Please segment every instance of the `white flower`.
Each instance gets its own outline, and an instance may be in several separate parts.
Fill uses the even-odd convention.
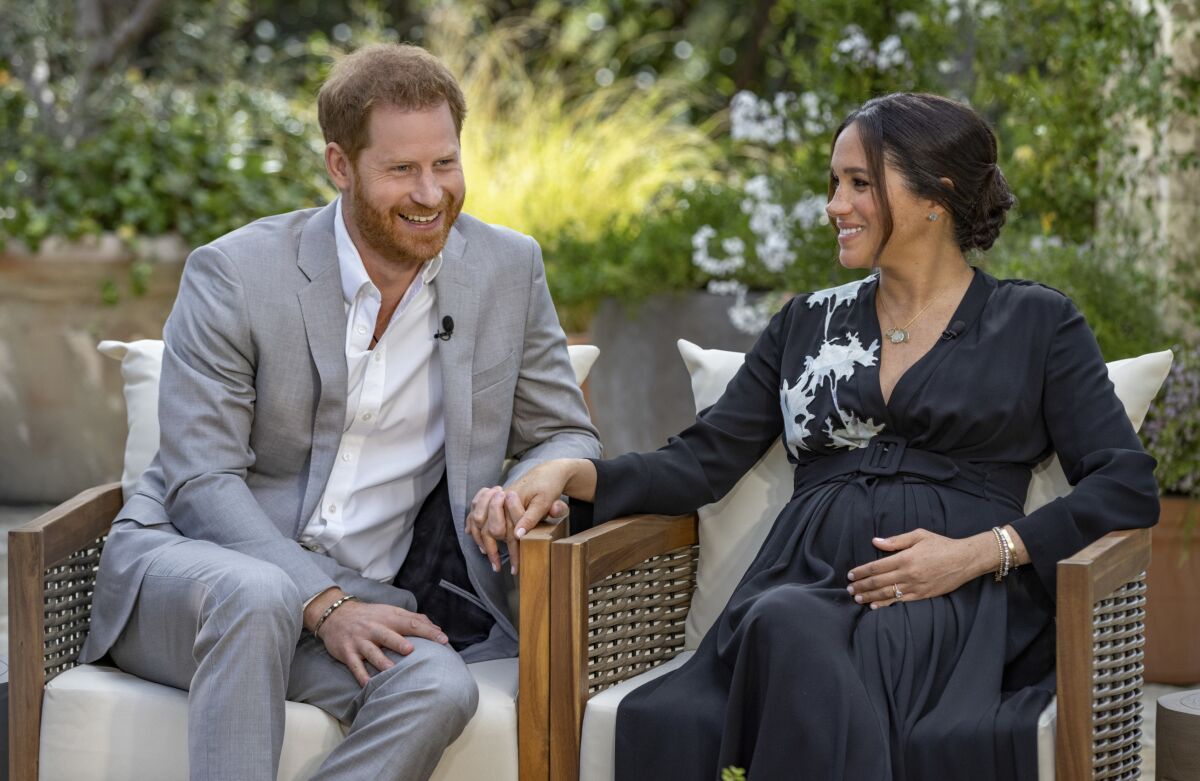
[[[745,285],[735,280],[714,280],[709,281],[706,286],[707,292],[716,295],[728,296],[739,295],[744,295],[747,289]]]
[[[772,197],[770,179],[765,175],[757,175],[746,182],[743,186],[743,191],[748,197],[758,201],[769,201]],[[745,205],[746,201],[743,201],[743,211],[749,212]]]
[[[785,139],[794,143],[800,140],[798,129],[789,118],[796,97],[791,93],[777,93],[771,101],[758,98],[754,93],[744,90],[735,94],[730,105],[731,135],[733,139],[765,144],[769,146],[777,145]]]
[[[915,12],[909,11],[904,11],[897,15],[896,23],[899,28],[904,30],[916,28],[920,22],[919,16]]]
[[[702,225],[694,234],[692,238],[693,251],[692,256],[692,261],[695,266],[711,276],[722,276],[730,274],[741,268],[745,264],[744,251],[744,244],[739,238],[727,239],[722,242],[726,257],[722,258],[713,258],[709,251],[709,242],[717,236],[717,232],[712,226]],[[736,252],[730,251],[729,247],[737,248],[740,244],[742,249]]]
[[[827,200],[825,196],[819,195],[811,195],[795,203],[792,209],[792,218],[803,230],[808,230],[819,224],[826,222],[827,218],[825,209]]]
[[[764,330],[768,323],[772,314],[766,297],[752,304],[747,301],[744,288],[737,293],[738,298],[728,311],[728,315],[736,330],[748,334],[757,334]]]
[[[881,71],[905,65],[910,61],[899,37],[893,34],[881,41],[876,58],[876,65]]]
[[[872,54],[871,43],[860,26],[856,25],[850,25],[843,29],[843,39],[837,43],[832,57],[835,62],[845,62],[864,63],[870,61]]]

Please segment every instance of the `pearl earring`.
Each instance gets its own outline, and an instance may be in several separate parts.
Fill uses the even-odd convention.
[[[927,218],[929,222],[934,222],[938,220],[939,216],[936,212],[931,212]]]

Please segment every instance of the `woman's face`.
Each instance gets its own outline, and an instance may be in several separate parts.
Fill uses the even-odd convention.
[[[830,221],[838,228],[839,263],[847,268],[870,268],[874,266],[877,251],[883,238],[883,213],[875,196],[879,183],[871,180],[865,150],[856,124],[851,124],[837,137],[831,161],[831,171],[834,193],[826,208]],[[916,248],[913,244],[929,242],[935,232],[928,229],[933,225],[927,219],[932,204],[915,196],[908,188],[901,174],[885,159],[885,184],[893,225],[892,233],[883,252],[879,256],[879,265],[884,266],[890,259],[905,257]]]

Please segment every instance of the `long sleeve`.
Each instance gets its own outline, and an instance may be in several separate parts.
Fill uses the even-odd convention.
[[[635,512],[675,514],[689,512],[723,497],[781,434],[783,424],[780,399],[780,368],[786,335],[792,327],[797,308],[794,299],[773,318],[718,401],[700,413],[695,423],[653,453],[631,453],[606,461],[595,461],[597,472],[595,523]]]
[[[245,481],[257,458],[249,444],[256,403],[255,373],[256,349],[250,332],[245,291],[234,265],[223,252],[210,246],[197,249],[187,261],[177,302],[164,329],[165,344],[159,411],[161,435],[159,455],[165,487],[165,507],[172,523],[187,537],[213,542],[276,565],[288,573],[305,599],[333,586],[333,580],[315,564],[296,541],[283,535],[261,507]]]
[[[1158,519],[1158,494],[1154,474],[1155,459],[1146,454],[1114,391],[1094,336],[1083,317],[1070,301],[1064,298],[1062,314],[1046,355],[1042,405],[1047,429],[1073,491],[1012,524],[1024,542],[1038,576],[1051,597],[1055,594],[1057,561],[1070,556],[1112,530],[1152,526]]]
[[[548,290],[540,248],[534,240],[529,239],[532,254],[528,304],[518,381],[514,393],[508,452],[519,459],[509,472],[507,482],[511,483],[539,462],[555,458],[599,456],[601,449],[597,434],[591,423],[581,390],[575,381],[565,344],[565,336],[560,325]]]

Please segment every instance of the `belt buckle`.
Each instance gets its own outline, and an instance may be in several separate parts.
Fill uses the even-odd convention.
[[[865,474],[885,476],[895,475],[899,471],[906,445],[906,440],[901,437],[889,435],[877,435],[868,441],[861,463],[860,472]]]

